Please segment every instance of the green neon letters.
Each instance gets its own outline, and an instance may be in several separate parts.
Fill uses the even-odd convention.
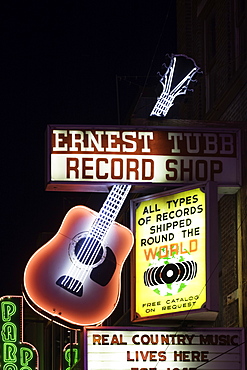
[[[17,329],[15,324],[11,322],[6,322],[2,327],[1,334],[3,343],[4,342],[16,342],[17,340]]]
[[[71,351],[70,344],[65,347],[67,347],[64,351],[64,370],[70,370],[72,366],[78,362],[79,360],[79,347],[77,343],[74,343],[72,346],[72,360],[71,357]]]
[[[4,322],[9,321],[10,321],[12,316],[16,313],[16,305],[11,301],[2,301],[1,303],[1,307],[2,319]]]
[[[36,349],[28,343],[22,342],[22,330],[23,326],[22,319],[23,314],[22,309],[23,298],[18,296],[14,297],[3,297],[0,299],[1,303],[0,308],[1,308],[0,315],[0,367],[4,370],[37,370],[38,356]]]

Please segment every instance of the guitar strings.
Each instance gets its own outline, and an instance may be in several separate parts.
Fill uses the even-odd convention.
[[[100,214],[104,212],[101,211],[98,216],[94,221],[86,238],[84,242],[81,247],[77,257],[79,261],[83,253],[83,249],[87,249],[83,259],[80,263],[84,264],[91,252],[95,247],[95,245],[97,242],[97,232],[96,234],[97,228],[99,229],[99,226],[96,224],[100,224]],[[69,279],[71,274],[74,275],[74,279],[72,279],[68,287],[69,289],[73,287],[74,286],[74,291],[76,288],[77,290],[77,285],[79,290],[81,285],[80,283],[75,286],[74,285],[76,281],[79,275],[80,271],[77,270],[75,266],[72,265],[69,271],[67,276],[62,283],[66,284]],[[90,262],[92,262],[94,258],[94,257],[98,251],[96,250],[94,254],[93,254]],[[107,200],[112,197],[112,193],[110,193],[108,198]],[[73,274],[73,270],[76,271],[76,274]],[[92,242],[92,236],[94,236],[93,243]],[[102,208],[104,211],[104,204]],[[81,283],[83,284],[85,280]],[[99,231],[98,232],[98,236],[99,235]],[[88,247],[90,246],[90,250]]]
[[[89,245],[90,241],[92,241],[92,237],[93,233],[91,231],[91,233],[89,232],[78,254],[77,258],[78,258],[79,261],[82,255],[83,249],[87,248]],[[76,279],[78,274],[78,271],[73,264],[71,267],[68,272],[67,276],[65,278],[62,282],[64,284],[66,284],[68,281],[70,277],[70,275],[74,275]],[[89,253],[90,255],[90,250],[86,249],[86,253],[84,257],[84,260],[81,261],[81,263],[84,263],[88,257]],[[97,224],[97,217],[91,227],[91,229],[93,229],[95,228],[95,224]],[[73,279],[68,287],[69,289],[74,284],[75,280],[75,279]],[[92,249],[97,241],[96,241],[92,244],[91,245],[91,249]],[[76,271],[77,271],[77,274],[73,274],[73,270]],[[96,233],[95,236],[96,238]]]
[[[90,237],[88,241],[91,242],[91,236],[93,236],[94,240],[86,254],[82,263],[86,261],[88,257],[92,250],[94,250],[91,259],[88,264],[94,264],[103,242],[105,238],[110,226],[116,217],[128,193],[131,186],[121,185],[119,186],[115,186],[106,202],[105,202],[99,215],[95,221],[96,226],[92,227]],[[81,272],[79,281],[74,289],[80,288],[81,286],[80,282],[83,284],[91,270],[87,269]],[[97,241],[102,243],[95,248]],[[84,244],[81,248],[80,255],[82,251],[83,253]],[[103,232],[100,230],[103,226]],[[80,269],[77,274],[79,276]],[[102,215],[104,216],[102,219]],[[104,226],[107,225],[107,227]]]
[[[81,247],[77,256],[78,260],[80,261],[83,251],[83,249],[86,249],[86,254],[85,252],[84,258],[81,262],[82,264],[85,263],[89,256],[92,249],[95,248],[95,244],[97,243],[97,235],[94,231],[98,222],[98,219],[96,218],[91,228],[92,231],[88,233],[86,238],[84,242]],[[68,272],[67,276],[66,276],[62,282],[63,284],[67,284],[69,280],[71,275],[73,276],[73,280],[72,278],[69,285],[68,284],[68,289],[72,289],[78,291],[83,283],[83,281],[81,282],[76,279],[79,277],[79,272],[76,268],[76,267],[72,265]],[[92,254],[91,261],[89,261],[89,262],[93,261],[95,253],[97,253],[97,249],[93,255]],[[92,236],[94,236],[93,243],[92,242]],[[73,271],[77,271],[74,274]],[[90,246],[90,250],[88,247]]]
[[[97,241],[101,241],[106,233],[107,229],[105,227],[111,224],[111,220],[113,220],[114,216],[110,217],[109,218],[109,214],[112,215],[108,212],[105,211],[114,207],[110,208],[111,204],[109,200],[109,207],[105,206],[103,210],[101,211],[99,215],[96,219],[92,227],[91,226],[91,231],[88,235],[89,239],[93,237]],[[87,255],[91,253],[88,250],[87,253],[88,254],[84,256],[84,261],[81,262],[87,261],[86,260],[88,256]],[[81,248],[81,252],[79,252],[78,256],[80,260],[82,249],[84,248]],[[101,213],[105,215],[103,221],[102,218]]]
[[[95,223],[98,224],[94,234],[94,228],[92,228],[92,234],[96,240],[91,247],[87,255],[90,254],[91,250],[94,249],[91,260],[88,264],[94,264],[97,257],[98,253],[102,246],[102,244],[112,223],[116,217],[129,191],[131,186],[122,185],[118,186],[115,186],[109,198],[110,199],[105,202],[107,206],[103,205],[102,210],[97,218]],[[84,282],[86,278],[90,271],[91,270],[87,269],[82,272],[80,279]],[[97,248],[94,247],[97,241],[101,242]],[[103,232],[99,229],[103,226]],[[85,262],[87,257],[84,257]],[[104,216],[102,220],[102,213]],[[100,238],[97,236],[102,235]],[[106,223],[107,227],[104,227]]]
[[[77,258],[81,263],[81,264],[85,264],[85,263],[91,254],[91,259],[86,263],[89,265],[94,264],[110,226],[116,217],[132,185],[114,185],[101,210],[98,216],[94,221],[87,236],[78,253]],[[72,290],[78,292],[81,287],[82,286],[91,270],[90,268],[81,270],[76,267],[77,266],[72,265],[69,270],[68,273],[62,281],[61,284],[66,286],[72,276],[72,278],[67,288]],[[83,260],[80,260],[84,252]],[[99,244],[96,249],[95,247],[97,243]],[[86,250],[86,254],[84,251]]]
[[[103,223],[100,218],[96,218],[95,222],[93,223],[92,230],[88,235],[80,250],[78,254],[78,258],[82,264],[92,265],[94,264],[100,250],[101,246],[100,242],[102,243],[106,234],[107,229],[105,228],[111,225],[110,217],[106,218]],[[90,271],[89,269],[84,269],[79,279],[81,281],[73,288],[77,290],[77,285],[83,284],[87,276]],[[77,269],[77,278],[80,273]],[[81,261],[81,257],[84,252],[83,258]],[[109,215],[105,213],[105,218]],[[91,255],[91,259],[89,261],[88,259]],[[82,251],[86,248],[86,252]]]

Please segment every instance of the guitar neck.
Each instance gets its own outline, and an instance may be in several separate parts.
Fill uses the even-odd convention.
[[[102,242],[108,231],[110,227],[115,220],[129,192],[131,188],[131,185],[114,185],[107,197],[100,211],[89,232],[89,237],[93,237]]]

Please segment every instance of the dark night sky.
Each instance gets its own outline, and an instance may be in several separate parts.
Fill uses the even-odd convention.
[[[176,52],[176,35],[175,0],[155,1],[119,1],[113,2],[73,0],[69,1],[10,1],[5,0],[1,3],[0,18],[0,73],[1,141],[1,221],[0,296],[11,294],[20,294],[23,272],[27,261],[36,250],[39,232],[56,232],[64,216],[63,209],[63,198],[72,195],[67,193],[45,192],[44,187],[44,169],[45,153],[44,136],[47,125],[56,123],[94,125],[116,125],[118,121],[117,107],[116,76],[137,76],[137,79],[129,78],[119,80],[119,92],[121,124],[137,90],[133,81],[143,82],[148,74],[155,75],[159,71],[167,53]],[[97,194],[93,197],[87,197],[87,206],[93,208],[93,200],[99,199]]]

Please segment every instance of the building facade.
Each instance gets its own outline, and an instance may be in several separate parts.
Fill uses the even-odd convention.
[[[229,327],[234,326],[241,326],[246,327],[247,322],[246,259],[246,188],[247,184],[245,159],[246,151],[247,108],[246,104],[247,96],[247,86],[246,82],[247,72],[247,2],[243,0],[215,1],[207,0],[195,1],[191,0],[181,1],[177,0],[177,33],[178,51],[194,58],[203,71],[203,75],[198,78],[198,83],[194,91],[180,106],[180,116],[189,119],[197,119],[210,122],[216,122],[225,127],[240,127],[242,138],[242,187],[234,194],[221,196],[219,200],[219,229],[220,251],[219,271],[220,287],[220,310],[216,325]]]

